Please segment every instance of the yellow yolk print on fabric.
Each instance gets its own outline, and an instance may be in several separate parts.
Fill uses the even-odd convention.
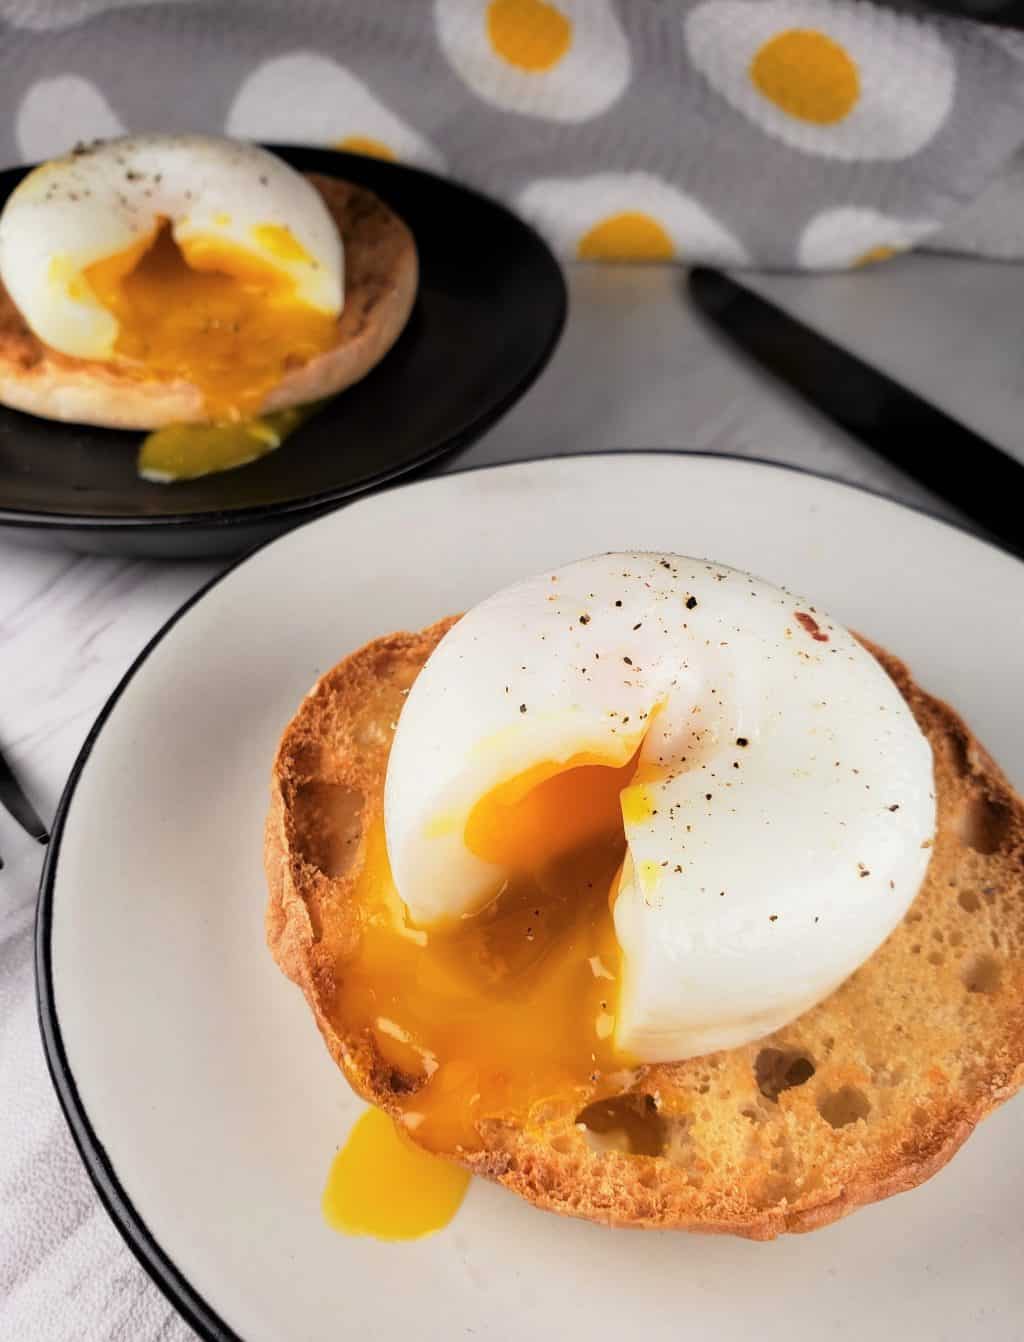
[[[610,0],[436,0],[434,11],[439,44],[454,71],[474,93],[490,105],[547,120],[570,123],[586,121],[608,110],[625,91],[631,75],[630,49]]]
[[[917,152],[939,132],[951,110],[956,79],[952,54],[932,27],[913,17],[886,12],[883,41],[875,8],[844,0],[706,0],[688,12],[682,22],[690,60],[716,92],[767,134],[807,153],[843,160],[900,160]],[[914,51],[914,69],[911,77],[903,51]],[[913,96],[908,96],[907,78],[913,78]]]
[[[856,64],[841,46],[820,31],[792,29],[772,38],[757,51],[750,65],[750,78],[755,88],[783,111],[798,119],[820,125],[828,125],[842,121],[855,108],[860,92],[860,81]]]
[[[175,104],[174,73],[184,62],[196,72],[196,108],[229,135],[256,141],[319,145],[437,172],[512,206],[535,205],[531,218],[564,259],[598,262],[749,264],[786,268],[871,266],[920,244],[1010,260],[1024,257],[1024,178],[1015,166],[1024,147],[1024,125],[1011,112],[1021,99],[1020,44],[1007,29],[951,19],[926,6],[889,6],[882,0],[444,0],[339,7],[328,36],[313,0],[298,0],[262,31],[258,49],[239,48],[219,83],[208,59],[216,35],[198,22],[182,30],[162,4],[122,21],[117,0],[75,0],[107,15],[80,30],[60,74],[49,73],[47,29],[75,26],[41,0],[29,21],[11,17],[25,55],[20,79],[0,89],[10,161],[39,161],[69,148],[52,111],[85,142],[146,121],[146,107]],[[148,61],[130,62],[104,83],[95,56],[110,40],[147,42]],[[639,177],[674,197],[666,206],[635,191]],[[613,180],[631,188],[595,203],[592,187]],[[572,208],[551,195],[565,183],[572,187]]]
[[[516,202],[520,212],[550,238],[562,254],[573,259],[593,261],[663,262],[698,258],[726,265],[749,265],[749,257],[739,241],[699,203],[661,179],[645,173],[605,173],[585,177],[539,180],[525,189]]]
[[[914,245],[936,229],[934,221],[893,217],[874,210],[846,207],[824,211],[814,216],[802,232],[797,244],[797,260],[800,267],[812,270],[868,266],[885,261]]]
[[[446,169],[443,157],[425,137],[380,101],[364,82],[335,61],[312,51],[297,51],[262,64],[247,77],[238,90],[227,119],[227,134],[273,142],[321,144],[382,159],[400,161],[440,173]],[[319,95],[314,99],[296,95],[305,89],[316,89]]]

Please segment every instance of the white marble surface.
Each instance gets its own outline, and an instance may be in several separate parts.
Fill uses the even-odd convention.
[[[678,270],[613,268],[576,270],[570,278],[572,317],[552,365],[524,400],[488,436],[443,469],[577,450],[619,447],[679,447],[773,458],[824,472],[954,517],[953,512],[834,429],[769,380],[741,363],[699,322],[689,307]],[[0,1094],[0,1338],[183,1341],[193,1336],[138,1268],[100,1207],[75,1154],[46,1075],[36,1026],[31,961],[32,922],[42,851],[0,810]],[[0,539],[0,743],[44,818],[52,817],[64,780],[98,710],[136,654],[169,615],[220,567],[209,562],[159,564],[25,550]],[[809,320],[870,357],[1024,460],[1024,370],[1024,268],[915,256],[854,278],[763,277],[758,284]]]

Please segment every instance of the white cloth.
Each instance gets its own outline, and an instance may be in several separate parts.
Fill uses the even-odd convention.
[[[16,841],[5,827],[3,849],[8,865],[0,875],[0,904],[9,904],[0,923],[0,1282],[0,1338],[32,1342],[189,1342],[195,1335],[139,1268],[97,1199],[73,1143],[47,1074],[37,1023],[32,968],[32,939],[35,883],[41,863],[39,847],[25,838],[16,864],[10,855]]]
[[[0,1342],[194,1342],[194,1334],[142,1271],[99,1202],[75,1148],[47,1073],[37,1020],[33,976],[33,930],[37,890],[44,853],[0,807],[0,1016]],[[63,784],[94,717],[135,655],[155,630],[213,571],[212,564],[151,565],[21,550],[9,540],[0,540],[0,740],[5,754],[43,819],[50,822]]]

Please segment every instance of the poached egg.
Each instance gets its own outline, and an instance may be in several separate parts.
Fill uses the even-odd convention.
[[[44,344],[71,358],[129,364],[145,377],[187,380],[200,388],[210,420],[236,420],[251,414],[286,371],[331,347],[343,301],[343,247],[323,199],[309,181],[278,158],[255,146],[203,135],[152,135],[122,138],[83,147],[30,171],[8,199],[0,218],[0,277],[29,328]]]
[[[550,1083],[542,1059],[579,1053],[582,1078],[638,1063],[677,1060],[745,1043],[777,1029],[826,996],[873,952],[900,921],[916,894],[928,864],[936,816],[930,747],[894,684],[851,634],[804,600],[738,570],[676,555],[631,553],[597,556],[506,588],[471,610],[444,637],[413,684],[398,721],[385,784],[385,831],[369,844],[365,880],[389,886],[404,906],[404,937],[419,947],[415,984],[377,985],[389,1009],[383,1033],[417,1049],[431,1079],[413,1104],[417,1124],[442,1090],[486,1105],[477,1051],[489,1052],[507,1090],[518,1056],[536,1055],[533,1099]],[[470,960],[488,977],[478,1022],[463,1015],[447,1034],[430,1029]],[[460,1092],[451,1067],[473,1074]],[[524,988],[515,958],[533,977]]]

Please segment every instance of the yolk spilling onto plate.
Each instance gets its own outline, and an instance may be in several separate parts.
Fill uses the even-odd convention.
[[[234,469],[271,453],[326,402],[312,402],[304,405],[287,408],[255,419],[216,424],[173,424],[149,433],[143,441],[137,460],[138,474],[149,480],[161,483],[192,479],[212,473]]]
[[[461,1205],[470,1177],[468,1170],[418,1148],[389,1116],[378,1109],[369,1109],[360,1116],[334,1161],[323,1196],[322,1209],[325,1220],[334,1229],[356,1235],[367,1235],[386,1240],[416,1239],[445,1227]]]
[[[166,223],[134,248],[89,266],[85,275],[97,299],[120,323],[114,352],[142,367],[146,375],[165,380],[186,379],[203,393],[205,410],[211,420],[234,421],[256,414],[267,392],[289,371],[331,347],[336,338],[337,319],[297,300],[292,281],[255,254],[213,241],[197,239],[180,248]],[[289,249],[300,245],[284,230],[277,230],[286,236],[260,240],[285,260],[294,259]]]
[[[421,1145],[438,1152],[479,1147],[477,1123],[493,1116],[528,1121],[532,1107],[547,1100],[588,1103],[604,1077],[628,1064],[612,1047],[620,960],[609,903],[626,850],[620,796],[636,773],[636,756],[620,767],[596,762],[596,756],[581,755],[564,764],[541,765],[491,791],[472,810],[465,831],[466,844],[483,859],[502,864],[510,874],[506,885],[485,909],[442,930],[420,931],[408,926],[389,869],[382,820],[370,828],[356,895],[364,920],[358,950],[341,977],[332,1012],[347,1026],[371,1031],[385,1060],[410,1082],[401,1117]]]

